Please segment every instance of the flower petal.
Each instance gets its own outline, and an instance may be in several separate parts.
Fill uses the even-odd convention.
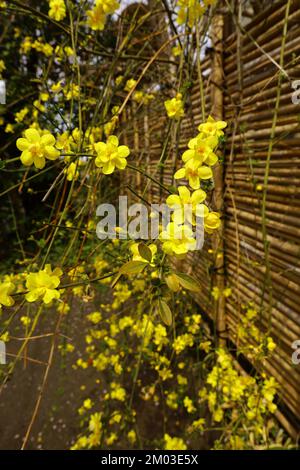
[[[43,135],[41,138],[41,143],[46,146],[50,145],[51,146],[55,144],[55,137],[51,134],[50,133]]]
[[[186,162],[194,157],[195,153],[195,151],[193,150],[187,150],[183,153],[182,158],[182,159],[185,163]]]
[[[57,159],[60,155],[60,154],[59,150],[56,149],[51,145],[45,147],[45,154],[48,159],[53,160]]]
[[[31,153],[27,150],[24,150],[26,151],[23,151],[20,157],[21,161],[25,166],[29,166],[32,165],[33,161],[33,157]]]
[[[113,135],[112,135],[108,137],[107,142],[109,144],[111,144],[117,147],[119,145],[119,141],[117,137]]]
[[[126,158],[116,158],[114,161],[117,168],[122,170],[126,168],[127,162]]]
[[[197,204],[203,202],[205,200],[206,196],[206,192],[201,189],[197,189],[199,190],[194,191],[191,197],[192,202],[193,204]]]
[[[174,175],[174,179],[180,179],[185,177],[186,172],[185,168],[180,168],[180,169],[176,171]]]
[[[25,136],[27,140],[31,143],[39,142],[40,140],[40,136],[39,132],[35,129],[34,128],[30,128],[25,131]]]
[[[43,169],[45,166],[45,159],[42,155],[42,157],[34,156],[33,159],[34,164],[37,169]]]
[[[181,201],[179,196],[177,195],[171,195],[167,197],[166,201],[167,205],[171,207],[177,205],[181,207]]]
[[[17,148],[21,151],[23,151],[27,149],[28,149],[29,145],[30,145],[27,139],[23,138],[19,138],[18,140],[17,138],[16,144]]]
[[[104,163],[102,170],[103,174],[107,174],[106,175],[113,173],[113,172],[115,169],[115,164],[114,164],[110,161],[106,163]]]
[[[185,203],[189,203],[190,201],[190,192],[186,186],[179,186],[178,189],[178,193],[179,191],[180,198],[183,204]]]
[[[202,166],[198,168],[198,174],[200,179],[204,179],[204,180],[212,178],[213,174],[212,173],[211,167],[210,169],[208,166]]]
[[[127,157],[130,153],[130,151],[128,147],[124,145],[120,145],[122,146],[119,146],[117,152],[118,150],[118,153],[119,157],[123,158]]]

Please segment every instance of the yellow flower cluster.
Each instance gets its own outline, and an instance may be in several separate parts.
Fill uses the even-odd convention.
[[[160,233],[159,238],[162,243],[162,248],[165,253],[170,255],[174,255],[178,257],[182,257],[188,253],[188,251],[193,251],[196,247],[196,241],[192,230],[189,226],[185,225],[179,225],[173,222],[171,222],[167,225],[166,230],[164,230]]]
[[[176,437],[171,437],[169,434],[165,434],[164,437],[165,444],[164,447],[165,450],[186,450],[187,448],[186,444],[184,443],[183,439]]]
[[[215,121],[210,115],[207,122],[202,124],[198,128],[200,132],[198,136],[189,141],[189,150],[185,151],[182,156],[185,166],[177,171],[174,176],[175,179],[186,178],[194,192],[191,194],[189,190],[183,186],[178,187],[179,195],[172,195],[167,198],[167,204],[174,209],[173,218],[177,225],[186,222],[194,224],[196,216],[204,218],[204,227],[206,232],[211,233],[220,227],[220,215],[216,212],[210,212],[207,206],[203,203],[206,198],[206,193],[200,187],[200,183],[202,179],[204,180],[212,178],[212,171],[210,167],[216,163],[218,159],[214,152],[218,144],[218,139],[224,134],[222,130],[227,124],[223,121]],[[184,225],[181,228],[171,223],[166,232],[161,235],[161,239],[166,239],[167,244],[164,243],[164,250],[168,253],[173,253],[179,255],[186,253],[190,250],[194,249],[195,245],[191,240],[192,236],[191,230]],[[178,240],[180,230],[184,235],[182,244]]]
[[[133,101],[134,101],[140,104],[147,105],[154,99],[154,95],[151,93],[145,93],[142,91],[135,91],[133,95]]]
[[[44,54],[47,58],[53,55],[53,47],[48,43],[43,43],[42,39],[40,38],[32,42],[32,38],[28,36],[26,36],[23,41],[20,48],[20,52],[26,54],[27,54],[33,49]]]
[[[182,98],[182,94],[178,93],[175,97],[169,100],[166,100],[164,103],[165,109],[166,107],[167,114],[170,119],[174,119],[177,120],[184,116],[184,110]]]
[[[146,92],[139,90],[135,90],[132,96],[133,101],[134,101],[139,104],[147,105],[154,99],[154,95],[151,93]],[[131,78],[126,81],[124,88],[124,91],[129,92],[134,88],[136,87],[137,82],[135,79]],[[115,80],[116,85],[119,86],[122,84],[124,77],[122,76],[118,76]]]
[[[215,152],[218,142],[219,137],[224,135],[222,129],[226,127],[226,122],[222,121],[215,121],[210,115],[206,123],[200,124],[198,128],[200,132],[197,137],[190,140],[188,144],[189,149],[184,152],[182,156],[182,159],[185,164],[183,168],[179,169],[174,176],[175,179],[187,179],[192,189],[199,189],[201,180],[206,180],[212,178],[212,172],[211,167],[217,163],[218,158]]]
[[[210,373],[208,374],[206,382],[209,388],[207,389],[202,389],[199,393],[200,398],[207,401],[214,422],[218,423],[224,420],[227,413],[232,421],[237,423],[243,415],[244,425],[252,427],[255,438],[261,438],[263,431],[263,425],[265,417],[268,413],[274,413],[277,408],[274,402],[275,395],[277,390],[277,385],[274,378],[266,378],[258,383],[256,379],[247,375],[243,375],[238,372],[234,366],[232,357],[223,348],[216,350],[217,358],[217,362]],[[229,425],[225,434],[225,442],[230,442],[231,427]],[[237,435],[243,430],[238,428]],[[253,426],[255,419],[255,426]]]
[[[161,324],[153,313],[145,313],[150,307],[150,303],[145,299],[144,292],[153,280],[150,272],[140,274],[138,281],[118,282],[116,292],[115,303],[101,304],[100,309],[88,315],[88,320],[93,324],[86,337],[86,350],[87,358],[79,358],[75,366],[85,369],[91,368],[112,378],[108,390],[103,390],[102,394],[105,405],[100,407],[101,421],[109,424],[102,431],[102,446],[109,442],[119,444],[126,434],[130,445],[133,445],[134,437],[132,432],[132,439],[128,436],[134,417],[135,410],[128,416],[123,405],[132,386],[132,373],[138,368],[141,372],[136,383],[136,395],[146,402],[151,402],[157,407],[162,405],[162,401],[169,411],[171,421],[166,421],[166,435],[162,436],[162,447],[166,449],[180,450],[189,446],[182,435],[202,433],[206,430],[206,420],[197,414],[203,404],[209,408],[212,416],[212,425],[225,430],[220,441],[215,440],[215,447],[232,449],[244,446],[250,429],[256,443],[264,442],[265,437],[261,432],[264,422],[276,409],[274,402],[277,387],[275,381],[267,377],[250,377],[239,372],[236,368],[232,357],[226,349],[220,348],[212,355],[212,341],[209,341],[202,323],[201,315],[187,305],[185,291],[179,291],[176,295],[177,314],[176,335],[165,326]],[[192,367],[192,353],[200,350],[206,354],[203,369],[205,385],[195,392],[190,388],[190,378]],[[182,433],[175,438],[172,434],[170,425],[175,414],[185,413],[187,423]],[[84,448],[97,447],[96,440],[90,439],[92,429],[88,429],[77,439],[76,448]],[[134,292],[138,301],[133,310],[121,317],[117,314]],[[249,306],[247,316],[255,318],[254,307]],[[89,407],[81,406],[80,412],[86,414],[91,411]],[[102,264],[106,260],[98,256],[95,265]],[[139,258],[139,252],[134,246],[135,255]],[[163,384],[163,395],[159,391]],[[128,246],[128,242],[124,242],[124,248]],[[149,376],[154,378],[149,384]]]

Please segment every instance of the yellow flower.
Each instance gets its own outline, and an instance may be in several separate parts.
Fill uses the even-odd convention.
[[[0,310],[2,305],[9,307],[13,305],[14,305],[14,299],[9,295],[14,291],[15,287],[15,285],[11,282],[2,282],[4,283],[0,283]]]
[[[125,85],[124,90],[130,92],[128,91],[132,91],[130,90],[135,87],[136,83],[137,83],[135,79],[131,79],[127,80],[127,81]]]
[[[172,47],[172,53],[175,57],[181,55],[182,51],[182,49],[180,45],[179,45]]]
[[[95,324],[99,323],[102,319],[102,314],[100,312],[94,311],[96,312],[93,312],[87,315],[87,319],[93,323]]]
[[[220,289],[217,287],[213,287],[212,292],[212,297],[215,299],[213,300],[218,300],[220,297]]]
[[[93,413],[95,414],[91,415],[89,423],[89,430],[94,433],[99,435],[102,429],[102,424],[101,420],[102,416],[102,413]]]
[[[62,89],[62,81],[58,81],[58,82],[53,84],[50,89],[54,93],[59,93]]]
[[[186,347],[192,347],[194,343],[193,336],[190,334],[187,333],[180,335],[174,340],[173,344],[173,348],[176,354],[180,354]]]
[[[66,46],[64,49],[65,54],[69,57],[71,57],[75,55],[75,53],[73,49],[69,46]]]
[[[207,233],[211,233],[215,230],[219,228],[221,223],[220,216],[220,214],[216,212],[211,212],[209,213],[204,218],[204,227]]]
[[[126,167],[127,163],[126,157],[131,153],[128,147],[124,145],[119,146],[119,142],[116,136],[113,135],[108,137],[107,142],[99,142],[94,145],[97,155],[95,162],[96,166],[102,169],[102,172],[107,175],[113,173],[116,167],[119,169],[123,169]]]
[[[117,76],[115,80],[116,85],[119,86],[122,82],[124,77],[121,75],[119,76]]]
[[[206,193],[201,189],[196,190],[191,194],[187,187],[183,186],[179,186],[178,189],[179,195],[170,195],[166,200],[167,205],[174,210],[173,217],[175,222],[179,224],[186,222],[192,222],[194,215],[204,215],[208,214],[208,208],[203,204],[199,204],[204,201],[206,197]]]
[[[118,116],[113,116],[111,120],[104,125],[104,132],[106,136],[107,137],[113,133],[119,120]]]
[[[27,114],[28,114],[29,110],[27,107],[25,107],[15,114],[15,120],[17,123],[21,123],[24,119]]]
[[[0,335],[0,341],[3,341],[5,343],[9,341],[10,339],[9,334],[6,330],[6,332]]]
[[[137,102],[137,103],[141,103],[143,101],[144,93],[141,91],[136,91],[133,95],[133,100]]]
[[[68,101],[72,99],[72,98],[75,99],[79,98],[80,93],[80,89],[79,86],[73,83],[69,84],[69,87],[67,91],[63,89],[65,97]]]
[[[32,42],[30,37],[28,36],[26,36],[23,41],[20,48],[20,52],[26,54],[31,50],[32,46]]]
[[[66,14],[66,8],[64,0],[49,0],[49,5],[50,9],[48,13],[49,17],[57,21],[60,21],[65,18]]]
[[[166,434],[165,433],[164,438],[165,443],[164,448],[166,450],[185,450],[188,448],[187,447],[184,442],[183,439],[175,437],[171,437],[170,435]]]
[[[182,96],[181,94],[177,94],[176,97],[173,98],[164,102],[165,107],[167,112],[167,114],[170,119],[174,119],[178,120],[179,119],[184,115],[184,111],[182,99],[181,100]]]
[[[12,124],[8,123],[5,128],[5,133],[12,133],[14,132],[14,128]]]
[[[111,446],[117,439],[117,437],[116,433],[111,433],[105,440],[107,446]]]
[[[206,122],[199,125],[198,130],[202,133],[207,136],[211,136],[219,138],[219,137],[224,135],[224,132],[221,130],[224,129],[227,125],[228,124],[224,121],[217,121],[211,116],[209,116]]]
[[[206,352],[204,353],[208,353],[210,351],[211,341],[205,341],[201,343],[200,342],[199,349],[200,349],[204,351]]]
[[[44,168],[45,164],[45,159],[54,160],[59,157],[60,153],[54,146],[55,144],[55,140],[54,136],[48,133],[41,135],[39,131],[32,128],[30,128],[25,131],[25,138],[19,138],[16,143],[17,148],[22,151],[20,159],[25,166],[30,166],[34,163],[35,167],[39,169]]]
[[[70,181],[75,180],[78,178],[79,174],[76,163],[72,162],[64,171],[64,172],[67,176],[67,180]]]
[[[188,25],[192,28],[196,21],[198,21],[205,12],[206,8],[198,1],[200,0],[179,0],[179,4],[180,8],[178,12],[178,19],[177,19],[179,24],[183,24],[187,21],[188,21]]]
[[[71,153],[71,142],[74,143],[73,139],[70,137],[68,132],[66,131],[59,135],[57,135],[56,146],[59,150],[63,150],[63,153]]]
[[[125,389],[116,383],[112,381],[111,386],[111,390],[110,395],[111,399],[115,399],[121,401],[125,401],[126,395],[126,393]]]
[[[31,323],[31,319],[27,316],[22,316],[20,319],[21,323],[26,327],[27,326]]]
[[[50,264],[47,264],[45,268],[37,273],[31,273],[27,275],[26,280],[26,287],[29,292],[24,296],[28,302],[33,302],[38,300],[42,298],[43,302],[46,304],[50,303],[54,298],[56,299],[60,298],[60,293],[56,289],[60,283],[60,276],[62,275],[62,271],[58,268],[56,268],[52,271]]]
[[[191,426],[192,430],[202,431],[204,430],[205,420],[204,418],[199,418],[199,419],[192,422]]]
[[[232,293],[232,289],[228,287],[227,289],[226,287],[223,291],[223,294],[225,298],[229,297]]]
[[[186,408],[188,413],[194,413],[196,410],[195,405],[194,407],[193,402],[187,395],[184,399],[183,403],[185,408]]]
[[[0,60],[0,75],[6,68],[5,64],[3,60]]]
[[[166,328],[163,325],[159,324],[155,327],[154,332],[153,344],[157,345],[157,350],[160,351],[163,346],[168,342],[167,336],[167,332]]]
[[[190,185],[192,189],[196,190],[200,188],[200,181],[202,180],[206,180],[212,178],[213,174],[211,168],[205,165],[200,165],[199,167],[195,169],[189,167],[185,167],[178,169],[174,175],[175,180],[176,179],[180,179],[185,178],[189,181],[189,185]]]
[[[177,377],[177,381],[179,385],[187,385],[188,382],[186,377],[185,377],[180,374],[178,374]]]
[[[106,15],[114,13],[120,6],[120,5],[117,0],[96,0],[95,2],[96,6],[101,6]]]
[[[91,409],[93,405],[93,403],[91,399],[89,398],[85,400],[84,399],[83,406],[86,409]]]
[[[128,432],[127,436],[131,444],[134,444],[136,441],[136,432],[133,430],[132,430]]]
[[[162,248],[165,253],[172,255],[179,256],[184,255],[190,251],[194,250],[196,247],[196,241],[194,237],[193,231],[188,226],[184,225],[178,225],[172,222],[167,225],[166,229],[160,233],[159,238],[163,242]]]
[[[177,400],[178,400],[178,396],[176,392],[169,392],[167,395],[166,402],[167,406],[172,409],[174,410],[178,409],[178,405]]]
[[[224,413],[223,409],[222,408],[218,408],[213,412],[213,416],[212,416],[214,421],[217,422],[218,422],[222,421]]]
[[[104,29],[106,18],[106,16],[101,5],[99,6],[94,7],[94,9],[87,11],[88,21],[87,19],[87,24],[91,29],[95,31],[98,30],[100,31]]]
[[[40,101],[48,101],[49,99],[49,94],[46,92],[41,92],[39,96]]]
[[[198,136],[198,137],[191,139],[188,144],[189,149],[184,152],[181,159],[185,162],[185,168],[191,168],[192,170],[196,170],[204,163],[209,166],[213,166],[218,160],[217,155],[212,151],[216,146],[218,142],[214,136],[203,139]]]
[[[272,337],[267,337],[267,349],[271,352],[276,348],[276,344],[273,340]]]

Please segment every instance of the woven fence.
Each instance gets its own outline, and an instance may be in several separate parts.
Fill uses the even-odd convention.
[[[211,208],[222,211],[223,225],[218,235],[206,239],[203,249],[188,256],[181,268],[197,277],[202,288],[196,299],[201,310],[212,320],[218,337],[233,348],[244,343],[239,331],[244,306],[252,302],[260,312],[258,326],[260,331],[270,333],[277,345],[271,360],[264,362],[265,371],[275,377],[280,385],[278,417],[291,435],[295,436],[299,430],[300,414],[300,367],[292,363],[292,343],[300,337],[300,153],[300,104],[292,103],[293,81],[300,78],[299,56],[300,52],[299,24],[300,18],[300,1],[271,2],[270,7],[248,24],[234,24],[231,14],[216,16],[211,27],[212,43],[208,53],[201,60],[202,85],[196,75],[187,95],[185,116],[172,134],[165,149],[165,139],[169,124],[163,104],[163,99],[155,101],[141,111],[132,104],[123,115],[124,140],[133,150],[139,165],[150,175],[158,177],[165,186],[174,186],[173,173],[180,165],[180,159],[189,139],[197,134],[197,127],[202,120],[202,108],[214,117],[228,121],[226,146],[222,151],[222,161],[214,171],[214,189],[209,196]],[[129,189],[134,186],[136,193],[132,197],[140,196],[150,202],[157,202],[165,198],[160,187],[141,174],[134,173],[127,182]],[[216,301],[212,297],[212,288],[217,286],[221,293],[225,286],[232,288],[232,294],[226,299],[222,294]],[[245,357],[248,373],[255,365],[251,357]],[[201,104],[201,95],[205,102]]]

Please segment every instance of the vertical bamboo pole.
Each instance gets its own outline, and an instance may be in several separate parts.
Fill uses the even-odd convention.
[[[139,127],[138,125],[136,109],[137,107],[135,102],[133,102],[132,105],[132,118],[133,122],[134,138],[134,150],[136,157],[136,159],[139,151]],[[136,188],[138,192],[141,186],[141,176],[139,172],[136,172]]]
[[[147,168],[150,163],[149,151],[150,145],[149,126],[149,106],[147,105],[145,105],[144,124],[144,142],[146,154],[146,162]]]
[[[223,46],[224,18],[222,13],[216,13],[213,18],[212,23],[212,41],[213,45],[212,68],[211,100],[212,102],[212,116],[216,119],[223,120],[223,84],[224,80],[223,69]],[[221,345],[225,343],[226,339],[225,300],[222,294],[225,285],[224,272],[224,243],[223,239],[224,229],[224,222],[223,220],[220,229],[213,237],[212,242],[213,248],[215,255],[213,282],[213,286],[218,288],[221,294],[215,304],[215,309],[214,313],[219,344]],[[214,174],[214,180],[215,184],[214,197],[214,202],[215,210],[223,214],[224,197],[224,184],[223,163],[215,165]]]
[[[127,111],[127,109],[125,108],[122,113],[120,117],[121,123],[125,122],[124,123],[124,130],[123,135],[124,145],[129,146],[128,136],[128,132],[127,122],[129,122],[129,117]]]

